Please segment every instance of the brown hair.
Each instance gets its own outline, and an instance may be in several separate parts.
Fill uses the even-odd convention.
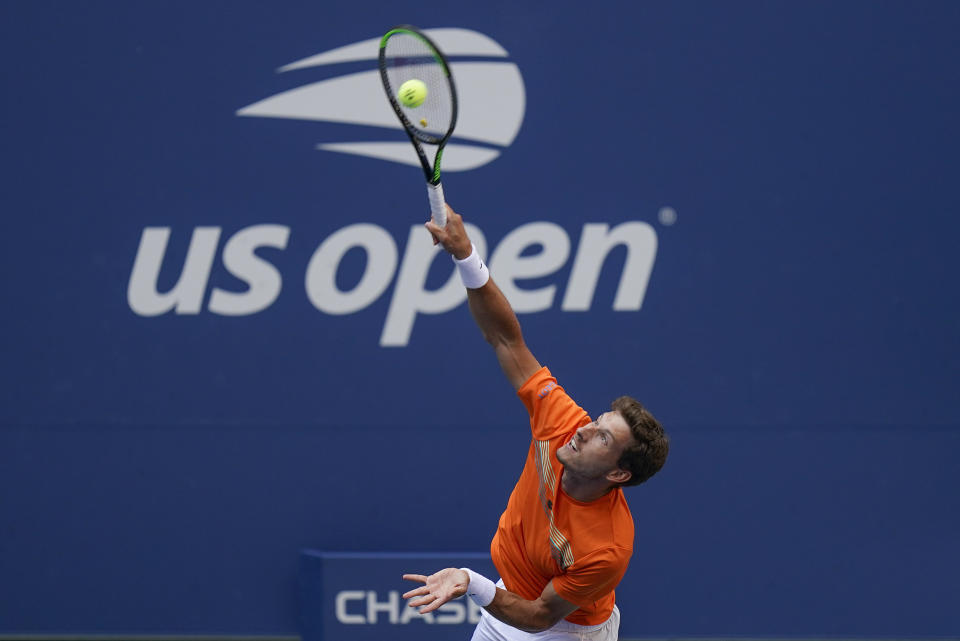
[[[651,477],[662,468],[667,458],[669,447],[669,440],[662,426],[640,402],[628,396],[622,396],[611,402],[611,409],[619,413],[628,425],[635,442],[624,450],[618,462],[620,468],[631,472],[631,478],[620,485],[630,486],[642,483]]]

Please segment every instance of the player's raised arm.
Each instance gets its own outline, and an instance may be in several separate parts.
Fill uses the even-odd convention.
[[[442,228],[431,222],[426,223],[426,227],[433,235],[435,240],[457,261],[458,269],[467,289],[470,310],[485,339],[494,349],[502,370],[515,389],[519,389],[527,379],[541,367],[524,342],[519,322],[507,299],[489,276],[481,258],[477,255],[463,225],[462,218],[447,206],[447,225]]]

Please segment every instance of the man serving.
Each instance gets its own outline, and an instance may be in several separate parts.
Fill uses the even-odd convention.
[[[625,573],[633,548],[634,524],[621,487],[643,483],[664,465],[670,444],[659,422],[637,400],[624,396],[613,401],[610,410],[593,419],[569,397],[547,368],[541,366],[524,342],[517,317],[468,238],[461,217],[448,207],[448,222],[443,229],[430,222],[425,225],[439,244],[452,255],[467,291],[470,310],[485,339],[492,345],[502,369],[528,410],[533,438],[522,474],[511,495],[491,545],[491,557],[502,578],[499,584],[467,568],[448,568],[429,576],[403,575],[424,584],[403,595],[424,614],[465,593],[484,609],[472,641],[496,641],[520,639],[616,641],[620,622],[614,590]]]

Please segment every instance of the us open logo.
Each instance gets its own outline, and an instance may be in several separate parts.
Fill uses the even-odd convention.
[[[485,34],[455,27],[423,30],[449,58],[459,97],[459,114],[455,132],[445,149],[443,171],[448,172],[471,170],[493,161],[516,138],[523,120],[525,109],[525,91],[522,77],[516,64],[506,61],[460,60],[456,58],[505,58],[510,54],[499,44]],[[378,69],[344,75],[308,84],[279,93],[239,109],[237,116],[335,122],[403,130],[384,96]],[[404,136],[394,141],[329,142],[316,144],[319,150],[363,156],[420,167],[417,154]],[[376,63],[380,39],[374,38],[323,52],[280,67],[277,73],[344,62],[370,61]]]
[[[222,316],[249,316],[271,308],[286,283],[301,281],[306,298],[319,312],[329,315],[359,314],[370,307],[393,286],[378,345],[385,347],[408,346],[418,317],[448,313],[466,301],[466,291],[450,261],[445,261],[449,274],[442,287],[427,287],[428,274],[438,251],[419,222],[410,226],[405,244],[376,223],[353,222],[319,240],[309,261],[293,281],[258,251],[261,247],[284,251],[294,229],[284,224],[255,224],[233,232],[229,238],[221,239],[222,226],[195,226],[175,284],[161,292],[159,282],[173,228],[169,226],[145,226],[135,256],[127,290],[128,307],[138,316],[197,315],[204,311]],[[572,233],[553,221],[530,221],[508,231],[490,250],[483,230],[467,222],[466,228],[481,256],[487,256],[491,274],[517,314],[548,311],[582,312],[591,310],[606,257],[619,246],[627,249],[614,299],[598,303],[615,311],[640,311],[657,254],[658,236],[650,223],[628,219],[615,225],[605,222],[585,222]],[[370,61],[372,70],[341,75],[284,91],[237,110],[239,116],[334,122],[365,126],[357,142],[319,142],[316,149],[384,160],[419,167],[419,161],[383,93],[376,62],[380,39],[370,39],[317,54],[278,68],[278,73],[337,63]],[[444,153],[444,171],[467,171],[495,160],[517,137],[525,112],[525,89],[518,67],[503,59],[509,54],[489,36],[465,29],[449,28],[426,31],[450,59],[461,103],[456,132]],[[341,289],[336,276],[345,255],[356,247],[368,257],[360,281],[348,290]],[[211,286],[210,279],[219,255],[223,268],[246,286],[240,290]],[[388,130],[395,140],[370,141],[371,129]],[[677,215],[667,206],[659,212],[662,225],[672,225]],[[566,285],[557,281],[556,275],[570,262]],[[523,281],[551,277],[553,282],[532,286]],[[539,253],[528,255],[529,247],[539,247]]]

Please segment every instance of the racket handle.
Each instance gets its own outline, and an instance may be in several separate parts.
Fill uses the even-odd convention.
[[[431,211],[432,221],[441,228],[445,227],[447,219],[445,201],[441,183],[435,185],[428,183],[427,185]]]

